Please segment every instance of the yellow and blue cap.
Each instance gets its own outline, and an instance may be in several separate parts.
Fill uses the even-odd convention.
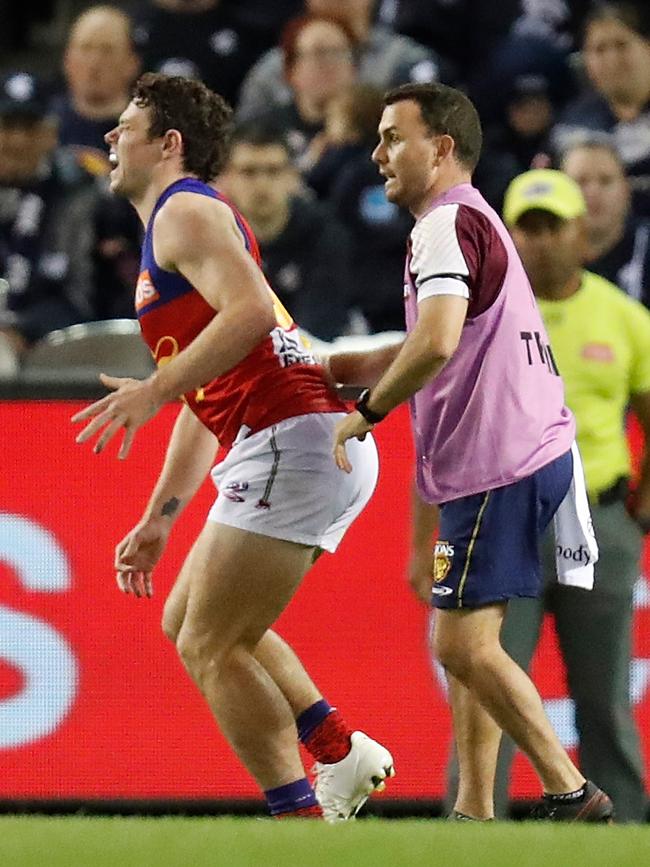
[[[534,169],[526,172],[516,177],[507,188],[504,200],[503,215],[506,226],[513,227],[523,214],[534,209],[547,211],[564,220],[571,220],[583,215],[586,211],[586,205],[581,189],[575,181],[563,172],[550,169]]]

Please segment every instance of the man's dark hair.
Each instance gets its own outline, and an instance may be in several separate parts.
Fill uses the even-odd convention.
[[[209,89],[202,83],[192,79],[155,73],[146,73],[137,80],[131,97],[139,108],[150,108],[150,121],[149,134],[152,139],[163,136],[170,129],[178,130],[182,134],[184,148],[183,165],[185,170],[206,182],[213,180],[222,169],[228,154],[232,125],[232,109],[222,97]]]
[[[290,156],[290,151],[285,132],[280,126],[270,121],[250,120],[235,126],[231,138],[231,151],[237,144],[244,144],[256,147],[281,146]]]
[[[472,172],[475,168],[480,156],[482,141],[481,123],[475,107],[468,97],[457,89],[438,83],[428,84],[406,84],[388,91],[384,96],[384,105],[387,106],[402,101],[412,100],[418,104],[424,124],[433,135],[448,135],[455,141],[455,154],[457,161]]]

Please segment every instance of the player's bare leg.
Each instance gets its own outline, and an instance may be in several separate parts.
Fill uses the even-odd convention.
[[[255,656],[256,646],[266,631],[287,605],[311,562],[312,549],[284,541],[262,536],[208,521],[195,543],[183,571],[182,580],[188,584],[185,613],[175,641],[179,655],[208,702],[224,734],[242,761],[265,791],[299,779],[305,775],[297,746],[294,714],[287,699]],[[184,591],[180,586],[177,594],[181,599]]]
[[[353,817],[364,803],[373,789],[381,789],[385,778],[394,774],[392,756],[383,746],[360,732],[351,732],[339,712],[328,704],[305,670],[297,655],[279,635],[268,628],[257,644],[253,654],[283,695],[291,709],[297,728],[293,728],[293,741],[297,744],[297,735],[316,761],[316,791],[327,821],[337,821]],[[191,552],[166,602],[163,620],[163,631],[176,644],[186,613],[192,573],[198,566]],[[209,695],[205,690],[203,680],[199,677],[195,681],[209,702]],[[190,675],[194,678],[193,670],[188,669]]]
[[[584,785],[585,779],[573,763],[560,742],[544,711],[541,699],[530,678],[506,653],[500,645],[499,635],[506,604],[495,604],[476,609],[442,610],[437,611],[433,641],[435,654],[443,666],[472,693],[501,729],[509,734],[531,761],[541,780],[546,793],[558,794],[576,791]]]
[[[293,712],[295,718],[323,697],[293,650],[279,635],[269,628],[255,647],[254,657],[260,662],[283,693]],[[189,589],[192,558],[188,557],[165,603],[162,628],[168,637],[175,645],[185,617]]]
[[[307,673],[300,660],[293,650],[277,633],[270,629],[263,635],[255,650],[255,657],[269,674],[282,692],[290,706],[295,718],[316,702],[323,698],[318,689]]]
[[[493,795],[497,758],[502,731],[491,716],[463,684],[448,672],[449,698],[453,720],[453,727],[459,770],[459,784],[454,811],[462,816],[480,820],[494,819],[494,800]]]

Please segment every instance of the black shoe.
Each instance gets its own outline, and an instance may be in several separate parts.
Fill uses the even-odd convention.
[[[540,802],[531,811],[531,819],[540,820],[576,822],[589,822],[612,823],[614,812],[613,804],[609,796],[590,781],[586,781],[582,794],[577,797],[564,799],[545,794]]]

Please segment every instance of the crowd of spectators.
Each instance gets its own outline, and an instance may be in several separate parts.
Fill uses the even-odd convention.
[[[204,0],[133,0],[112,5],[86,5],[69,27],[59,67],[45,80],[24,69],[4,69],[0,93],[0,375],[12,375],[24,352],[50,330],[79,322],[133,316],[132,289],[138,271],[140,228],[130,206],[107,193],[107,148],[102,140],[128,102],[131,85],[143,69],[199,77],[233,103],[237,122],[231,163],[216,183],[236,202],[259,235],[268,279],[294,317],[318,338],[330,340],[341,334],[403,330],[401,293],[403,253],[412,218],[386,200],[381,179],[371,161],[383,90],[405,82],[438,80],[465,89],[478,105],[484,127],[484,149],[474,182],[498,211],[510,180],[530,168],[558,166],[577,179],[587,198],[590,247],[588,267],[650,305],[650,12],[641,0],[607,2],[446,0]]]

